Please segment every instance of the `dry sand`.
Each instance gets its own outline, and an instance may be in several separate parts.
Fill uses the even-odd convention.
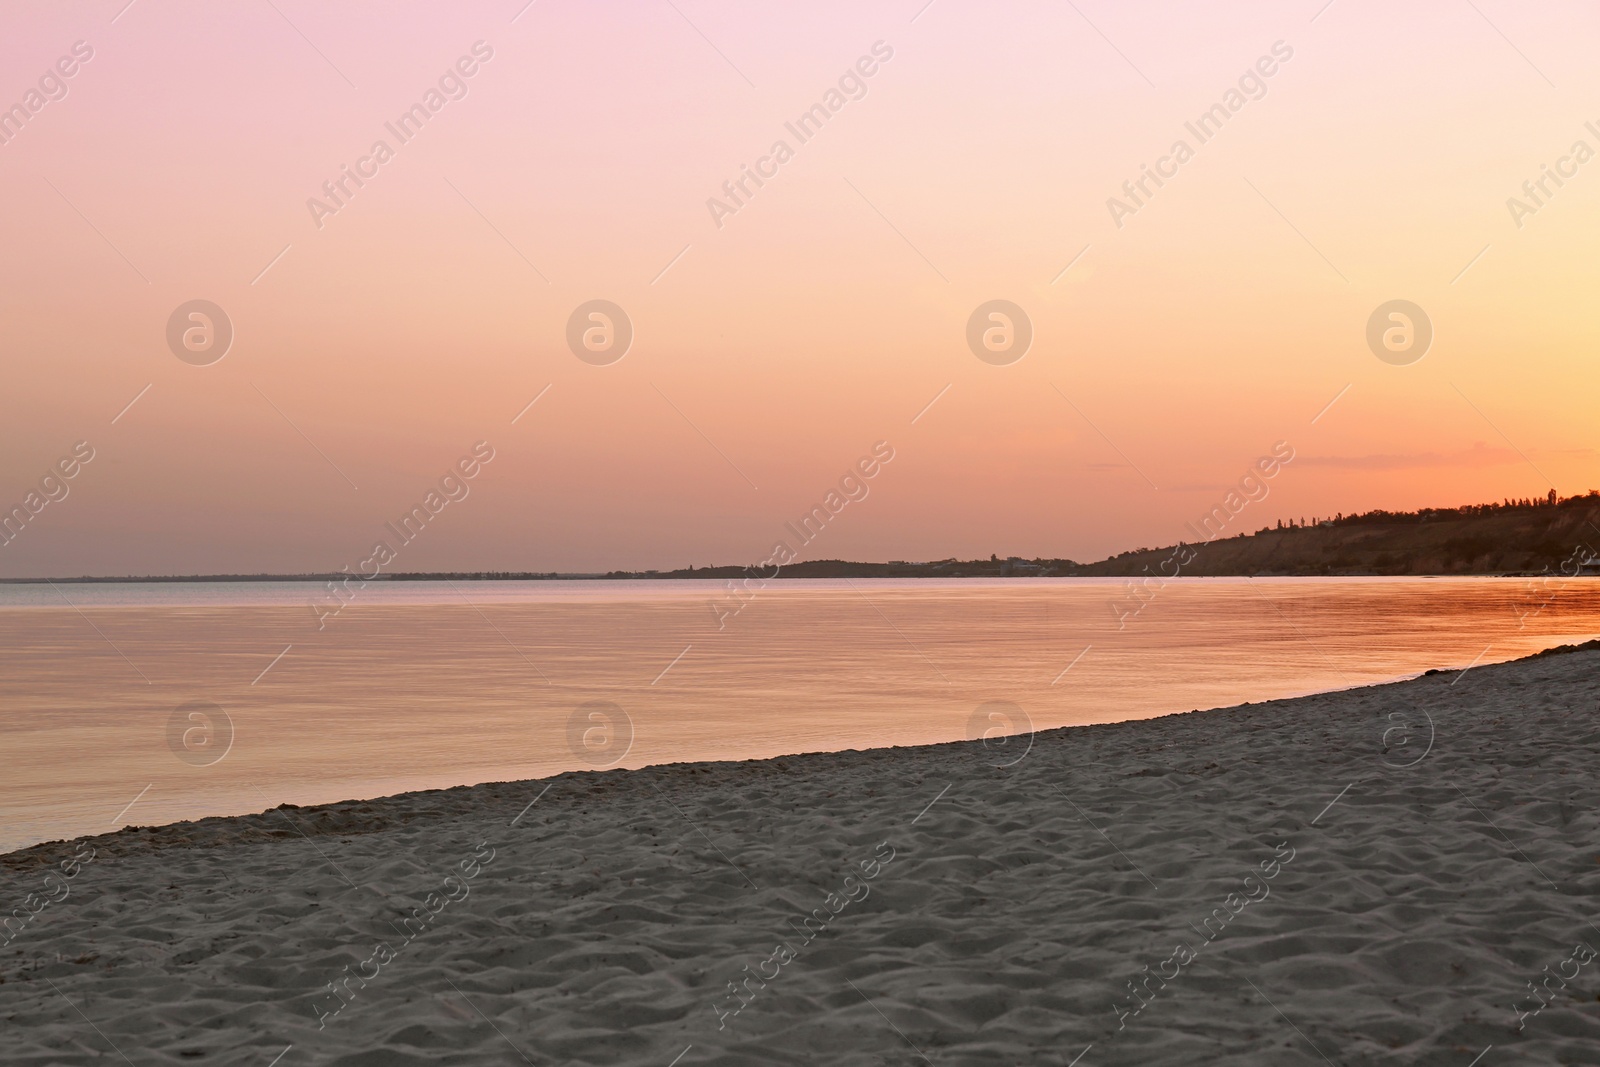
[[[1113,725],[1057,730],[995,746],[973,743],[581,774],[134,830],[0,856],[3,910],[22,909],[0,954],[0,1061],[6,1064],[614,1064],[692,1067],[702,1064],[1418,1064],[1600,1063],[1600,839],[1600,650],[1586,650],[1346,692]]]

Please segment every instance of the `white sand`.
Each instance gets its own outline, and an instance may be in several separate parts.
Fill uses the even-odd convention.
[[[1014,767],[1025,739],[999,750],[974,743],[557,777],[185,824],[36,847],[0,859],[0,902],[41,908],[0,952],[0,1061],[6,1064],[213,1063],[304,1064],[887,1064],[1226,1064],[1387,1063],[1467,1067],[1519,1063],[1600,1063],[1600,963],[1578,946],[1600,946],[1600,651],[1588,650],[1363,690],[1139,722],[1044,732]],[[794,928],[816,908],[809,939]],[[727,986],[754,973],[741,997]]]

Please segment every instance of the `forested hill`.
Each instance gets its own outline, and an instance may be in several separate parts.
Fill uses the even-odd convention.
[[[1402,513],[1377,511],[1312,520],[1208,542],[1199,539],[1182,547],[1133,550],[1096,563],[1080,565],[1070,572],[1083,576],[1431,575],[1576,573],[1578,561],[1600,555],[1600,493],[1557,500],[1548,498]]]
[[[1136,549],[1092,564],[1057,558],[1002,558],[876,563],[824,560],[796,561],[777,570],[728,566],[660,572],[611,572],[613,578],[746,578],[755,575],[777,578],[1112,576],[1233,576],[1576,574],[1582,560],[1600,556],[1600,491],[1565,499],[1551,497],[1412,512],[1372,511],[1360,514],[1295,520],[1251,533],[1206,542],[1194,526],[1195,540],[1158,549]]]
[[[1092,564],[1061,558],[1000,558],[965,560],[858,562],[833,559],[798,560],[777,567],[773,563],[597,573],[487,571],[434,573],[402,572],[376,575],[380,581],[634,579],[716,579],[1060,577],[1286,576],[1576,574],[1582,561],[1600,557],[1600,491],[1560,500],[1552,497],[1404,513],[1383,511],[1290,521],[1252,533],[1206,541],[1200,528],[1190,525],[1194,540],[1162,548],[1138,548]],[[346,582],[352,574],[237,575],[55,578],[57,582],[223,581],[242,582],[298,580]],[[37,582],[41,579],[5,578],[0,584]]]

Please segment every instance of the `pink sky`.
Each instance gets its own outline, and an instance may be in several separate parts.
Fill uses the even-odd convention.
[[[1592,6],[1333,1],[1214,5],[822,3],[782,10],[693,0],[627,3],[215,4],[109,0],[89,5],[11,4],[0,18],[0,106],[41,104],[0,147],[0,506],[18,505],[80,440],[95,454],[0,552],[0,576],[326,570],[354,563],[479,440],[496,455],[405,554],[398,569],[590,570],[756,561],[879,440],[896,455],[806,554],[869,560],[1013,554],[1086,558],[1173,541],[1279,440],[1297,454],[1242,524],[1379,507],[1409,508],[1600,487],[1593,428],[1600,161],[1572,162],[1575,141],[1600,151]],[[1422,306],[1436,333],[1426,357],[1405,367],[1379,361],[1364,340],[1369,314],[1398,297]],[[567,318],[592,298],[624,307],[636,335],[622,360],[597,367],[567,349]],[[967,319],[992,298],[1022,306],[1035,334],[1024,358],[996,367],[967,349]],[[224,359],[196,367],[168,350],[168,317],[195,298],[222,306],[235,334]],[[1292,53],[1204,145],[1186,130],[1279,43]],[[805,144],[786,130],[879,43],[891,53]],[[1183,137],[1195,152],[1118,227],[1106,202]],[[382,138],[394,154],[331,216],[307,205]],[[783,139],[793,154],[731,215],[706,202]],[[480,57],[405,144],[386,130],[479,43]],[[1558,163],[1570,175],[1517,220],[1506,202]],[[56,81],[77,41],[93,55]]]

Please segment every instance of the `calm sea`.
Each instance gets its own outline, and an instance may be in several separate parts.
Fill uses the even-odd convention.
[[[1441,668],[1493,662],[1600,635],[1600,581],[1533,582],[1516,579],[1179,579],[1136,600],[1121,580],[782,581],[737,600],[720,582],[413,582],[370,585],[321,623],[309,603],[334,604],[315,583],[0,585],[0,850],[118,828],[494,780],[531,778],[576,769],[914,744],[1140,718],[1367,684]]]

